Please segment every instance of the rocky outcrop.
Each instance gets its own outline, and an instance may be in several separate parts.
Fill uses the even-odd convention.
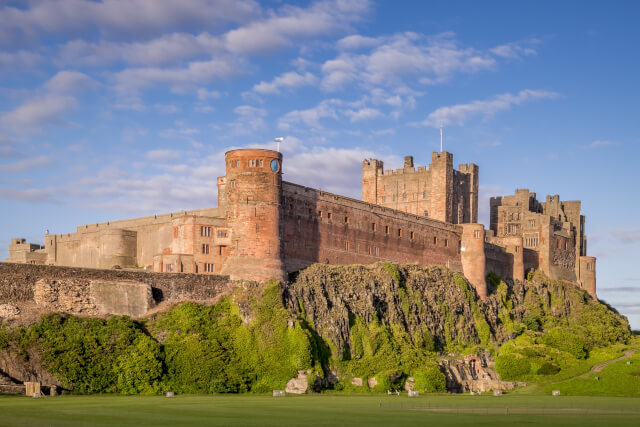
[[[0,304],[0,318],[11,318],[16,316],[20,314],[20,310],[17,306],[10,304]]]
[[[488,353],[485,352],[480,355],[468,355],[461,359],[447,360],[440,361],[440,368],[446,374],[447,388],[448,391],[461,393],[464,392],[486,392],[494,390],[511,390],[518,386],[526,385],[526,383],[522,383],[501,381],[498,375],[493,368],[493,361]]]
[[[314,265],[302,271],[295,283],[284,288],[284,297],[290,310],[306,316],[323,338],[329,340],[340,355],[350,348],[350,319],[358,315],[368,322],[372,322],[375,318],[385,325],[400,325],[412,336],[432,335],[435,341],[436,348],[442,348],[447,341],[457,341],[469,344],[479,344],[480,340],[475,324],[473,308],[469,303],[464,290],[454,282],[451,270],[439,266],[423,267],[408,265],[400,268],[401,283],[394,279],[381,264],[370,266],[355,265],[343,266]],[[495,336],[504,339],[505,335],[499,324],[497,311],[485,310],[484,314]],[[481,304],[471,287],[473,301]]]

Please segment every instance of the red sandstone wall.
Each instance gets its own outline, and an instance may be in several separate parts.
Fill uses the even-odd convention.
[[[389,260],[408,263],[452,265],[460,265],[459,245],[461,232],[460,227],[400,212],[348,198],[289,183],[283,182],[282,214],[283,230],[283,249],[286,271],[294,271],[316,262],[332,264],[367,264],[383,260]],[[375,232],[372,224],[376,224]]]

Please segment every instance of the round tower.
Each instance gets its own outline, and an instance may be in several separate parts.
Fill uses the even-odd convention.
[[[230,151],[225,154],[226,166],[226,177],[222,197],[225,207],[227,224],[231,229],[231,242],[229,254],[220,273],[230,275],[232,280],[239,279],[265,281],[270,279],[285,280],[284,266],[281,258],[280,205],[282,190],[282,154],[276,151],[261,149],[240,149]]]

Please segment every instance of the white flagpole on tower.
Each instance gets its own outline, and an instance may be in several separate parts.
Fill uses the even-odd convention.
[[[444,151],[443,150],[443,127],[441,122],[440,131],[440,152]]]
[[[279,152],[280,150],[280,143],[283,142],[284,138],[282,137],[278,137],[273,140],[277,143],[277,147],[276,151]]]

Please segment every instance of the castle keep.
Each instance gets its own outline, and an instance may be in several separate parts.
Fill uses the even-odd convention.
[[[282,181],[282,153],[261,149],[239,149],[225,153],[226,175],[218,179],[218,207],[78,226],[76,232],[65,234],[46,234],[44,247],[28,243],[23,239],[12,239],[9,262],[95,268],[142,268],[159,272],[184,272],[228,275],[233,279],[264,281],[270,279],[285,280],[288,274],[314,263],[341,264],[368,264],[384,260],[425,265],[444,265],[465,275],[483,299],[487,294],[485,275],[491,270],[505,278],[522,281],[526,270],[537,267],[553,278],[575,281],[595,298],[595,258],[586,256],[585,218],[580,213],[580,202],[560,202],[559,196],[550,196],[541,204],[529,190],[517,190],[515,195],[491,199],[491,230],[477,223],[478,201],[478,165],[465,163],[454,170],[452,153],[433,153],[431,165],[414,167],[412,157],[406,157],[404,169],[384,171],[382,160],[363,160],[362,201]]]

